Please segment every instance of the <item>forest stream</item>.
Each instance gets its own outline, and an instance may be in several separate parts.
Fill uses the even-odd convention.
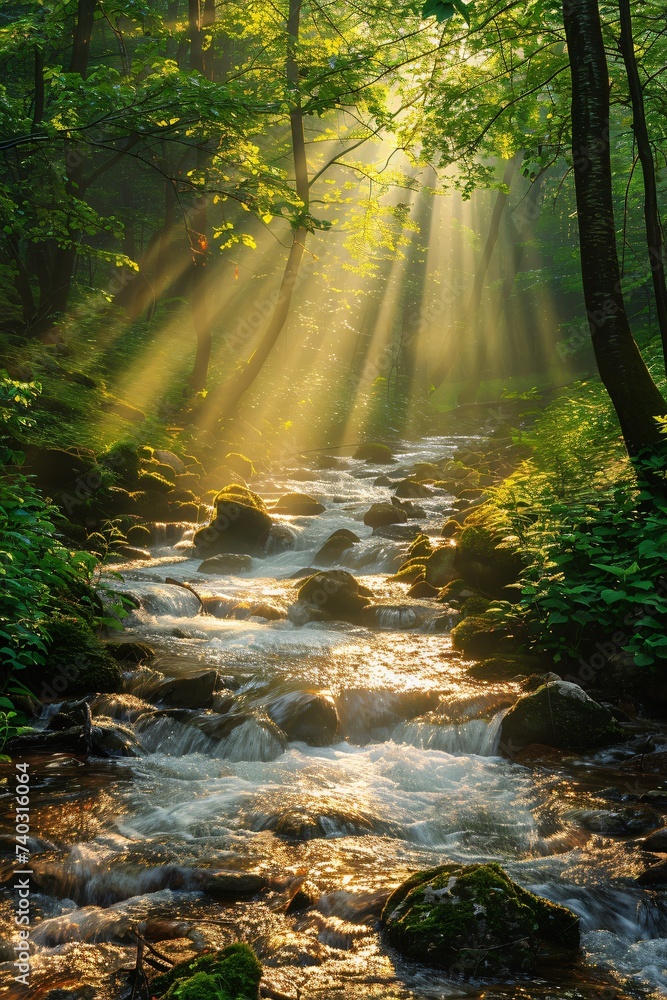
[[[648,860],[636,837],[650,831],[649,809],[636,803],[649,785],[618,766],[650,739],[652,749],[667,749],[667,731],[650,722],[628,743],[583,755],[551,750],[508,760],[499,749],[501,720],[521,689],[520,681],[474,680],[468,662],[451,649],[446,610],[432,599],[406,599],[406,584],[387,581],[405,556],[409,531],[372,532],[361,520],[370,503],[389,500],[390,488],[376,484],[379,469],[348,459],[340,469],[265,472],[252,487],[267,500],[307,487],[327,508],[317,516],[282,516],[274,548],[239,576],[210,576],[197,572],[192,525],[156,526],[150,559],[121,565],[105,582],[134,599],[122,638],[148,643],[158,654],[146,664],[125,672],[123,693],[95,696],[91,721],[112,719],[130,755],[109,759],[64,754],[32,760],[33,965],[31,997],[130,998],[121,971],[133,967],[137,946],[134,929],[171,961],[239,939],[251,943],[263,965],[265,990],[304,1000],[433,1000],[444,997],[606,998],[664,996],[667,989],[667,904],[664,894],[633,882]],[[449,980],[442,971],[404,961],[384,943],[377,922],[388,893],[414,871],[451,861],[470,863],[498,860],[519,884],[574,911],[581,919],[583,955],[570,968],[560,963],[512,983]],[[374,628],[337,622],[274,620],[251,613],[259,604],[283,611],[294,602],[299,576],[334,530],[347,528],[361,537],[337,562],[371,590],[381,610]],[[449,457],[464,439],[439,437],[402,445],[398,467]],[[418,501],[426,515],[408,523],[437,538],[450,497],[441,493]],[[274,721],[310,699],[313,710],[289,740]],[[220,608],[248,608],[248,617],[202,615],[199,596],[217,596]],[[3,901],[3,976],[9,984],[11,910]],[[614,828],[614,818],[628,803],[635,806],[635,827]],[[44,707],[41,727],[60,709],[57,702]],[[4,765],[3,794],[8,797],[10,765]]]

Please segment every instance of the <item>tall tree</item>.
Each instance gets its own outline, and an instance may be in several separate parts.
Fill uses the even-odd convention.
[[[629,455],[636,460],[665,447],[656,419],[667,412],[667,405],[649,373],[633,337],[625,308],[616,241],[611,170],[609,77],[599,9],[597,0],[564,0],[563,11],[572,80],[572,151],[575,182],[584,298],[598,370],[615,408]]]

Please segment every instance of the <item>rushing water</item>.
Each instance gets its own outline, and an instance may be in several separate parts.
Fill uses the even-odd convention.
[[[267,983],[288,995],[321,1000],[520,996],[531,999],[667,995],[667,905],[658,892],[639,888],[632,881],[647,861],[634,841],[587,832],[577,809],[610,807],[598,792],[611,785],[637,794],[614,769],[623,751],[526,767],[496,756],[501,716],[520,688],[515,683],[472,682],[435,619],[445,611],[437,602],[406,599],[406,585],[386,581],[404,556],[407,543],[371,535],[361,519],[371,502],[389,499],[390,489],[373,482],[383,470],[350,460],[346,469],[267,476],[254,487],[267,498],[298,489],[320,497],[327,509],[321,516],[284,518],[283,542],[242,576],[208,577],[198,573],[187,530],[158,538],[151,561],[127,566],[111,585],[133,595],[138,606],[127,621],[128,637],[148,642],[159,654],[148,666],[127,674],[124,693],[95,698],[92,715],[120,721],[135,741],[137,756],[117,759],[38,758],[33,761],[33,997],[111,998],[121,996],[121,972],[135,962],[134,928],[174,960],[239,938],[251,942],[265,965]],[[376,923],[385,895],[411,871],[451,860],[467,862],[498,859],[520,883],[575,910],[582,918],[584,958],[573,970],[552,970],[548,979],[526,979],[511,985],[449,982],[441,971],[406,964],[382,944]],[[337,623],[297,625],[245,615],[259,602],[284,609],[296,599],[294,574],[312,564],[315,554],[333,530],[352,528],[363,540],[343,555],[341,565],[363,580],[386,607],[377,630]],[[332,746],[287,742],[266,716],[266,706],[297,691],[327,693],[336,704],[341,728]],[[219,674],[213,709],[175,708],[164,703],[165,678],[191,678],[213,667]],[[261,873],[269,882],[259,900],[229,901],[210,897],[210,877],[221,871]],[[12,896],[1,895],[0,975],[7,997],[12,994],[11,941]],[[392,475],[416,462],[452,455],[456,439],[430,439],[406,449]],[[416,502],[426,512],[415,523],[437,536],[451,498],[443,494]],[[198,597],[165,579],[189,581],[200,595],[218,596],[231,617],[201,615]],[[315,904],[299,913],[287,912],[289,899],[301,882]],[[6,884],[13,867],[9,856],[2,868]],[[237,725],[226,724],[232,704]]]

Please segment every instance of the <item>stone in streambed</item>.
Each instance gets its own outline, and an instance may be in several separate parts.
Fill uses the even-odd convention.
[[[239,553],[224,553],[204,560],[197,568],[197,572],[218,575],[237,575],[243,572],[248,572],[252,569],[253,563],[252,557],[248,555]]]
[[[616,724],[610,711],[594,701],[578,686],[569,682],[558,680],[543,684],[534,691],[521,697],[503,719],[501,731],[501,744],[509,751],[534,743],[540,743],[563,749],[581,749],[605,746],[624,738],[624,731]]]
[[[392,450],[386,445],[378,443],[371,443],[360,446],[354,453],[352,458],[365,461],[371,464],[390,464],[395,462]]]
[[[593,809],[574,810],[567,815],[568,819],[574,820],[589,831],[608,836],[635,836],[645,834],[659,826],[661,822],[660,816],[653,810],[646,806],[628,806],[618,810],[606,809],[597,810]]]
[[[186,708],[205,708],[210,706],[218,678],[217,672],[212,669],[204,669],[180,677],[164,678],[150,696],[166,704]]]
[[[315,516],[325,511],[326,507],[317,500],[308,494],[296,493],[289,493],[280,497],[273,508],[274,512],[282,515],[301,516]]]
[[[507,587],[517,582],[522,566],[521,557],[517,552],[503,543],[486,528],[479,526],[471,526],[465,528],[461,534],[455,552],[454,566],[457,571],[456,575],[488,596],[496,598],[508,597]]]
[[[304,742],[314,746],[325,746],[334,742],[338,729],[339,722],[335,703],[328,693],[308,691],[290,692],[275,699],[267,705],[267,713],[272,721],[287,735],[290,740]]]
[[[339,529],[330,536],[317,553],[313,561],[320,566],[326,567],[340,561],[342,555],[360,541],[360,538],[355,534],[347,529]]]
[[[454,563],[456,555],[456,546],[446,545],[436,549],[426,558],[425,567],[425,579],[432,587],[441,588],[458,576],[454,569]]]
[[[362,585],[348,572],[341,570],[331,570],[317,573],[306,579],[299,589],[298,594],[299,604],[308,607],[329,619],[348,621],[356,621],[362,610],[370,603],[368,589]]]
[[[545,945],[557,948],[561,952],[577,953],[580,944],[579,918],[571,911],[529,892],[511,880],[498,863],[464,865],[451,864],[414,874],[389,897],[381,916],[389,943],[409,959],[443,967],[453,973],[470,977],[484,975],[500,976],[533,970]]]
[[[210,524],[196,533],[194,537],[195,548],[198,556],[202,558],[228,553],[256,553],[261,551],[267,539],[272,526],[272,521],[263,500],[256,494],[238,484],[233,484],[220,491],[215,500],[216,515]]]
[[[415,499],[431,497],[435,495],[434,491],[424,484],[408,478],[401,481],[397,484],[394,491],[396,497],[407,499]]]
[[[392,504],[382,502],[373,504],[366,513],[363,520],[365,525],[375,528],[385,527],[389,525],[406,523],[408,519],[407,515],[404,511]]]
[[[229,900],[247,899],[257,895],[268,887],[269,883],[265,877],[258,874],[218,871],[214,872],[199,872],[197,880],[202,891],[216,899]]]

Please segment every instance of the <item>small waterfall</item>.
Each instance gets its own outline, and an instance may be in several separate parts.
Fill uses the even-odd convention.
[[[473,719],[463,723],[453,724],[439,724],[431,719],[420,719],[402,724],[394,730],[393,737],[396,742],[409,744],[418,748],[442,751],[456,756],[471,755],[486,757],[495,756],[498,750],[502,720],[505,712],[499,712],[491,721]]]

